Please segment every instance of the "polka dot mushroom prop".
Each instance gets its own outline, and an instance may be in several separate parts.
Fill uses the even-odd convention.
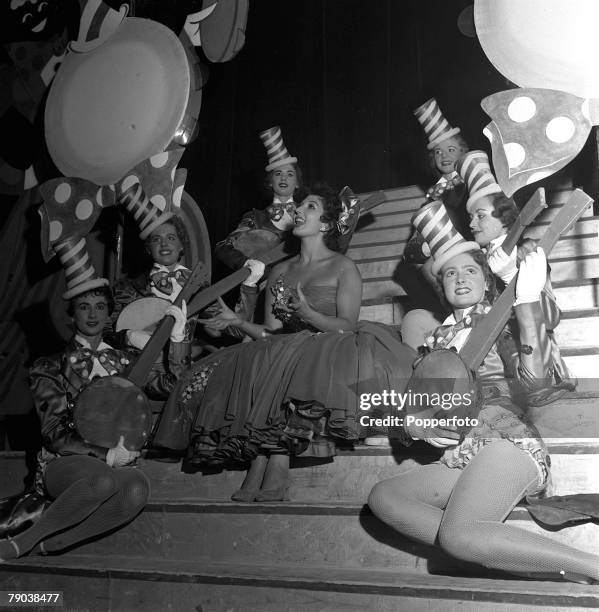
[[[576,157],[585,143],[593,125],[599,124],[599,108],[596,101],[582,98],[554,90],[525,88],[497,93],[482,100],[481,106],[493,120],[483,131],[491,143],[494,166],[498,181],[506,195],[511,196],[520,188],[546,178],[566,165]]]
[[[475,0],[474,13],[477,36],[486,55],[501,74],[522,88],[494,94],[482,100],[481,106],[493,121],[483,130],[492,145],[494,167],[500,187],[509,197],[524,186],[550,176],[570,162],[579,152],[587,139],[592,126],[599,124],[599,73],[596,69],[596,60],[599,55],[599,38],[595,35],[599,19],[599,3],[594,0],[501,0]]]

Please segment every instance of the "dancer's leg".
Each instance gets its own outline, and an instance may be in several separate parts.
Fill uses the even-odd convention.
[[[117,493],[104,502],[91,514],[84,520],[74,527],[64,531],[48,539],[43,542],[43,549],[47,552],[59,551],[121,526],[134,519],[142,510],[148,501],[150,493],[150,487],[148,479],[139,469],[127,467],[114,469],[113,473],[117,483]]]
[[[274,453],[269,456],[265,474],[261,489],[256,498],[257,501],[281,501],[287,499],[287,491],[289,484],[289,463],[290,459],[288,454],[279,453],[281,454]]]
[[[490,568],[528,574],[542,573],[559,575],[560,572],[580,574],[599,581],[599,557],[559,543],[547,537],[503,523],[505,519],[529,488],[538,478],[538,473],[534,462],[530,456],[507,440],[501,440],[488,445],[479,452],[462,472],[447,505],[439,531],[439,542],[444,549],[457,558],[478,563]]]
[[[40,541],[53,534],[68,528],[84,520],[104,502],[117,493],[117,482],[111,468],[96,458],[78,455],[58,458],[52,461],[46,469],[45,480],[48,493],[55,500],[33,526],[12,539],[16,546],[5,540],[0,542],[0,558],[5,559],[26,554]]]
[[[460,470],[450,468],[441,464],[432,464],[416,468],[394,478],[377,483],[369,495],[368,504],[375,515],[390,526],[410,538],[431,545],[435,543],[440,524],[443,516],[443,510],[460,475]]]
[[[254,501],[260,489],[264,476],[268,461],[268,456],[259,453],[252,462],[240,489],[233,494],[231,499],[235,501],[248,502]]]

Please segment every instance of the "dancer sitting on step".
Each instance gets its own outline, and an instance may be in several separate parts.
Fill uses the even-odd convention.
[[[358,420],[360,393],[399,387],[394,378],[405,380],[416,353],[400,341],[394,330],[372,323],[358,323],[362,292],[361,279],[355,263],[335,250],[340,240],[345,239],[358,217],[357,207],[344,208],[335,192],[325,185],[317,185],[295,210],[293,234],[300,240],[300,253],[273,268],[268,280],[264,325],[257,325],[244,320],[224,305],[220,316],[203,323],[215,326],[237,326],[256,340],[227,348],[199,361],[179,383],[175,402],[170,401],[155,437],[156,444],[172,448],[189,445],[189,461],[198,466],[222,463],[230,459],[252,460],[252,464],[241,489],[232,498],[241,501],[272,501],[287,498],[289,455],[330,456],[335,454],[335,441],[357,440],[360,432]],[[178,430],[172,424],[189,424]]]
[[[419,467],[401,475],[378,483],[370,493],[368,503],[374,514],[391,527],[413,540],[430,545],[437,545],[458,559],[483,565],[489,568],[531,576],[547,574],[577,581],[599,580],[599,557],[585,553],[540,535],[506,524],[505,520],[518,502],[527,494],[540,494],[549,481],[549,458],[543,442],[535,428],[511,400],[502,362],[494,345],[478,370],[483,403],[476,424],[456,446],[455,441],[434,439],[434,445],[446,448],[439,462]],[[446,299],[453,308],[453,314],[426,339],[430,349],[447,348],[459,350],[472,330],[483,318],[490,307],[484,295],[494,282],[485,257],[476,244],[462,241],[435,256],[432,270],[438,274]],[[520,265],[514,309],[520,330],[520,353],[517,357],[517,371],[521,383],[533,389],[551,376],[552,361],[540,303],[541,293],[546,281],[547,262],[541,249],[527,255]],[[425,428],[413,423],[404,428],[413,439],[425,439],[431,437]]]
[[[517,273],[517,266],[527,254],[535,249],[536,241],[526,239],[507,256],[500,247],[509,229],[518,218],[519,212],[514,200],[504,195],[491,172],[487,155],[482,151],[471,151],[459,159],[455,167],[470,191],[466,206],[470,219],[470,227],[474,239],[486,254],[489,266],[496,277],[497,288],[500,292]],[[552,388],[547,387],[535,391],[528,396],[529,403],[540,404],[555,399],[566,390],[574,390],[576,381],[571,378],[554,337],[553,331],[560,321],[561,312],[554,296],[549,275],[541,294],[541,309],[544,315],[547,334],[550,340],[553,364],[554,384]],[[401,323],[402,339],[415,349],[423,344],[429,331],[441,323],[430,310],[417,309],[407,313]],[[514,350],[514,340],[519,331],[513,317],[510,326],[511,334],[502,336],[501,351],[509,353]]]
[[[136,517],[146,504],[150,491],[148,480],[141,470],[132,466],[140,452],[126,450],[123,435],[113,448],[104,448],[85,442],[73,427],[71,409],[78,393],[94,378],[122,374],[134,358],[131,353],[115,349],[103,342],[102,331],[114,305],[107,279],[96,278],[84,282],[70,291],[69,312],[75,325],[75,336],[62,354],[38,359],[30,370],[31,387],[41,426],[43,448],[39,454],[35,488],[53,501],[33,526],[11,538],[0,540],[0,560],[6,560],[24,555],[35,549],[44,553],[58,552],[124,525]],[[170,364],[172,373],[154,373],[145,388],[150,397],[165,399],[173,388],[184,361],[184,350],[181,343],[184,334],[185,318],[182,310],[171,304],[166,312],[177,319],[171,335]]]

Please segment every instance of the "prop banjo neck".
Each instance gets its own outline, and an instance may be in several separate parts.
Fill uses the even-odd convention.
[[[474,371],[479,367],[493,344],[508,321],[515,299],[517,275],[512,280],[494,303],[492,308],[472,331],[462,349],[460,355],[468,367]],[[555,245],[560,236],[572,226],[592,202],[592,198],[580,189],[576,189],[554,218],[541,240],[539,245],[548,255]]]
[[[544,188],[538,188],[519,214],[516,221],[509,230],[501,246],[504,252],[509,255],[517,243],[526,228],[530,225],[543,209],[547,208]]]

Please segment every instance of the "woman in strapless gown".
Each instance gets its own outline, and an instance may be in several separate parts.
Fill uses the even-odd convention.
[[[265,326],[241,320],[221,302],[221,315],[203,322],[216,330],[233,324],[256,340],[224,349],[200,361],[179,383],[176,399],[178,419],[190,427],[188,459],[194,465],[218,464],[232,459],[251,460],[252,464],[242,488],[232,498],[241,501],[284,499],[288,477],[289,455],[330,456],[335,455],[335,442],[357,440],[360,432],[360,399],[363,395],[394,389],[401,392],[409,375],[416,352],[402,343],[393,329],[376,323],[358,322],[362,291],[360,273],[350,259],[333,250],[348,212],[342,207],[337,194],[325,185],[314,187],[296,210],[294,232],[301,242],[300,254],[275,267],[269,277],[265,310]],[[174,419],[167,417],[158,432],[156,442],[173,447],[165,432]]]

